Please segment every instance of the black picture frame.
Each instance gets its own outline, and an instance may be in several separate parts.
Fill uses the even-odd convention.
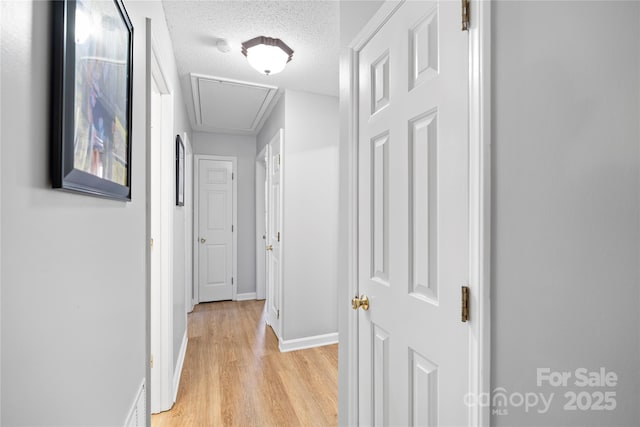
[[[184,206],[185,182],[185,146],[179,134],[176,137],[176,206]]]
[[[131,201],[132,105],[133,52],[133,26],[121,0],[98,2],[78,0],[62,0],[52,2],[52,57],[50,121],[51,135],[50,169],[53,188],[124,201]]]

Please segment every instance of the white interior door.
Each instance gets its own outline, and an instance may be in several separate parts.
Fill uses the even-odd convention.
[[[358,53],[359,98],[358,105],[358,285],[360,293],[369,296],[369,311],[359,310],[359,419],[361,425],[429,425],[466,426],[470,421],[464,398],[469,388],[469,325],[461,322],[461,289],[468,281],[468,157],[467,124],[468,34],[460,30],[460,1],[406,1],[395,10],[388,21],[378,29]]]
[[[198,288],[199,302],[230,300],[234,297],[233,289],[234,279],[233,274],[234,258],[233,235],[235,231],[233,206],[234,206],[233,161],[199,159],[198,164],[198,235]]]
[[[277,336],[280,337],[281,311],[282,267],[282,155],[283,133],[282,129],[270,140],[268,151],[268,190],[267,237],[266,241],[267,255],[267,275],[268,279],[267,292],[268,321]]]

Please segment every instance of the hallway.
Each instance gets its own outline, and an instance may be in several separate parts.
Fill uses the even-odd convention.
[[[337,370],[338,346],[334,345],[280,354],[276,337],[265,323],[264,301],[229,302],[198,304],[188,318],[189,341],[176,404],[171,411],[152,416],[152,427],[223,426],[325,426],[337,425]]]

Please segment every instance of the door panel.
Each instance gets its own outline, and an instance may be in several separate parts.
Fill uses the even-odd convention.
[[[207,203],[207,231],[224,231],[226,226],[227,227],[231,225],[227,223],[227,191],[210,191],[206,193]]]
[[[438,418],[437,386],[438,388],[437,366],[433,363],[415,351],[410,350],[410,366],[411,370],[410,375],[410,424],[416,426],[436,426]]]
[[[401,5],[358,53],[359,94],[358,117],[358,284],[360,293],[369,296],[370,309],[359,313],[359,417],[361,425],[468,425],[468,409],[463,402],[468,389],[469,327],[460,321],[460,287],[466,284],[468,275],[467,140],[467,34],[460,31],[460,3],[447,1],[407,1]]]
[[[389,334],[377,325],[373,324],[373,331],[374,336],[373,341],[373,406],[374,410],[373,425],[378,426],[389,426],[389,338]]]
[[[227,300],[233,299],[233,287],[232,283],[234,250],[233,245],[233,185],[232,180],[233,162],[229,161],[210,160],[200,159],[199,164],[199,247],[199,268],[198,281],[200,302]]]
[[[373,266],[372,277],[378,280],[380,283],[388,285],[389,257],[389,205],[388,201],[389,195],[389,134],[386,132],[372,140],[372,184],[371,188],[373,233],[372,240],[372,254]]]
[[[207,261],[207,283],[224,285],[228,274],[226,267],[227,265],[227,259],[226,254],[227,250],[226,245],[212,245],[206,245]]]
[[[410,268],[409,292],[414,296],[423,298],[437,305],[437,196],[437,111],[433,111],[410,122],[409,141],[409,199],[410,206],[409,210]]]

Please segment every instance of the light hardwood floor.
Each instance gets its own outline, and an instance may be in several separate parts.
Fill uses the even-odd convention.
[[[264,301],[244,301],[240,302],[218,302],[197,305],[188,318],[188,329],[189,341],[176,404],[170,411],[152,416],[152,427],[265,426],[337,426],[337,345],[284,353],[279,352],[275,335],[265,322]]]

